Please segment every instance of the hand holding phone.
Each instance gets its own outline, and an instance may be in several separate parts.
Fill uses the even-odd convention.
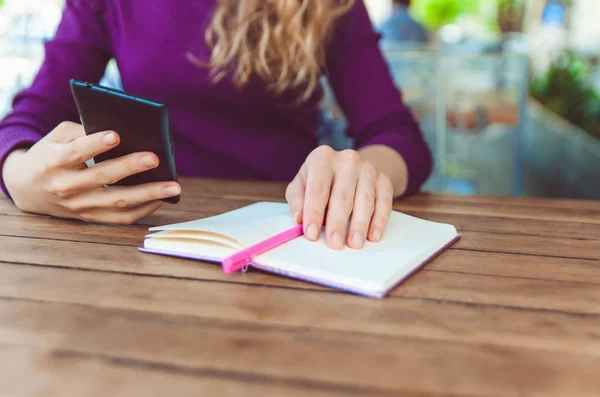
[[[166,105],[117,90],[75,80],[71,80],[72,91],[86,134],[90,135],[102,131],[116,131],[120,137],[119,145],[106,152],[97,155],[93,158],[96,164],[120,158],[134,153],[149,152],[153,153],[158,157],[159,165],[144,172],[131,175],[113,183],[118,186],[133,186],[156,182],[177,181],[177,173],[175,163],[173,145],[170,131],[168,109]],[[168,203],[176,203],[181,199],[177,196],[164,199]]]
[[[24,211],[58,217],[79,219],[91,222],[119,224],[131,224],[157,210],[162,203],[161,199],[180,195],[181,188],[177,182],[155,182],[132,186],[114,186],[119,180],[154,169],[158,164],[158,156],[149,152],[134,153],[118,158],[105,161],[92,167],[86,167],[86,161],[115,149],[119,145],[120,137],[116,132],[104,131],[87,136],[81,124],[63,122],[30,149],[17,149],[7,157],[2,168],[3,179],[12,198],[17,207]],[[104,185],[113,185],[108,189]]]

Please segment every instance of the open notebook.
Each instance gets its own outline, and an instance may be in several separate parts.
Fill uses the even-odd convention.
[[[453,226],[423,220],[393,211],[383,240],[377,244],[368,242],[361,250],[355,250],[347,247],[339,251],[331,250],[326,246],[323,234],[319,242],[310,242],[302,235],[254,258],[250,266],[258,269],[371,297],[383,297],[395,286],[415,272],[448,247],[460,237]],[[297,225],[289,214],[288,205],[281,203],[262,202],[217,216],[189,222],[151,228],[140,251],[145,252],[220,263],[225,258]]]

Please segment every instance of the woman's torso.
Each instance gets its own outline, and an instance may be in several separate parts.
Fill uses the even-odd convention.
[[[211,55],[203,37],[215,5],[215,0],[154,0],[150,2],[135,0],[105,0],[107,4],[104,25],[110,38],[113,55],[117,62],[125,90],[169,105],[177,165],[181,175],[187,175],[232,178],[286,180],[291,179],[309,153],[317,145],[316,132],[318,121],[318,95],[303,105],[294,105],[288,100],[275,98],[257,81],[240,91],[228,79],[214,85],[210,80],[209,72],[190,61],[189,54],[205,62]]]

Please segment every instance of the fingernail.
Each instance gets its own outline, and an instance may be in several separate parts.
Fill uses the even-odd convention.
[[[300,211],[296,212],[293,215],[294,220],[298,223],[299,223],[302,221],[299,219]]]
[[[175,186],[168,186],[164,188],[163,189],[163,193],[165,197],[169,197],[176,196],[180,194],[180,190],[179,187]]]
[[[372,237],[375,242],[379,242],[381,240],[382,236],[382,235],[381,231],[377,230],[374,230],[372,233]]]
[[[111,133],[107,133],[103,138],[103,143],[108,146],[111,146],[117,143],[118,139],[116,134],[112,132]]]
[[[333,245],[337,248],[342,248],[344,243],[340,232],[335,232],[332,236],[332,241]]]
[[[145,156],[144,156],[139,160],[141,165],[145,167],[153,167],[156,165],[156,161],[155,160],[152,156],[147,155]]]
[[[311,223],[313,224],[310,224],[307,230],[306,234],[309,240],[317,240],[319,236],[319,232],[318,227],[315,223]]]
[[[364,242],[364,234],[360,232],[356,232],[353,234],[352,241],[352,245],[356,248],[360,248],[363,246]]]

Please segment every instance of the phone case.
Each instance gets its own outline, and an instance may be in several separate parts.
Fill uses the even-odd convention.
[[[166,105],[120,91],[89,83],[71,80],[71,88],[81,119],[86,135],[109,130],[116,131],[120,137],[120,144],[109,151],[96,156],[93,160],[96,164],[106,160],[123,156],[134,152],[149,151],[155,153],[161,162],[157,168],[124,178],[114,185],[131,186],[152,182],[171,181],[177,181],[177,175],[172,138],[170,132],[168,109]],[[171,203],[176,203],[180,200],[179,196],[162,200]]]

